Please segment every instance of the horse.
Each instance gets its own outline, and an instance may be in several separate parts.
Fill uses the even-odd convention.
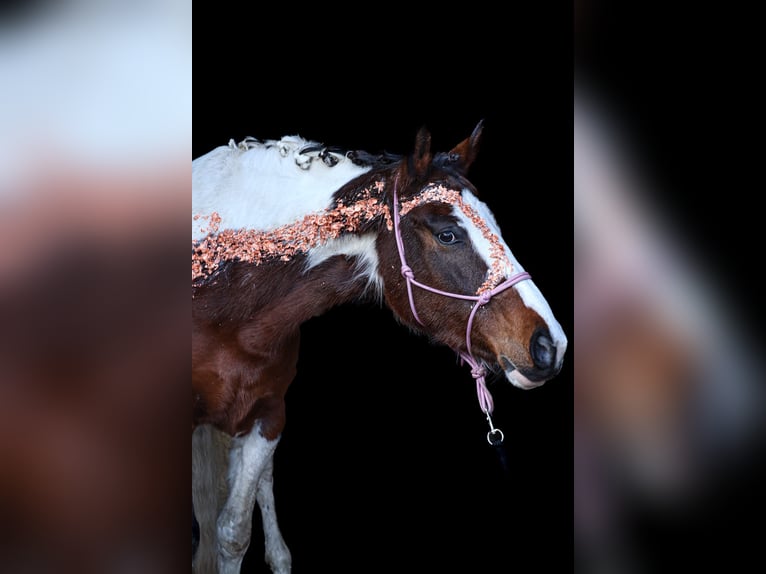
[[[545,297],[505,243],[495,217],[466,176],[478,153],[484,122],[480,120],[470,135],[446,152],[433,152],[429,129],[419,128],[410,154],[347,151],[298,136],[262,140],[250,137],[217,147],[193,160],[192,239],[192,429],[193,519],[199,526],[192,562],[194,572],[238,573],[251,542],[252,516],[256,503],[261,511],[266,562],[275,574],[290,573],[293,559],[278,525],[273,486],[274,454],[286,423],[284,395],[297,373],[301,324],[336,307],[352,303],[384,305],[408,332],[452,349],[474,378],[479,405],[488,422],[490,444],[502,441],[502,432],[491,422],[494,404],[486,383],[489,376],[502,377],[524,391],[538,387],[561,372],[568,340]]]

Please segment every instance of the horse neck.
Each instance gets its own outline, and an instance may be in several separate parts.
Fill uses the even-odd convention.
[[[246,230],[225,230],[211,234],[194,246],[193,263],[193,280],[197,297],[204,297],[208,306],[213,309],[212,318],[239,323],[278,307],[281,320],[296,324],[323,313],[335,306],[363,299],[379,299],[382,292],[382,281],[379,274],[376,240],[378,234],[392,229],[390,211],[383,199],[383,185],[381,179],[362,179],[341,190],[330,208],[306,215],[297,221],[270,231]]]
[[[377,275],[377,256],[374,236],[385,227],[391,231],[393,227],[390,211],[384,199],[384,174],[365,174],[337,190],[328,207],[307,213],[293,221],[275,228],[263,230],[255,228],[219,229],[222,218],[216,212],[202,218],[209,219],[208,235],[198,241],[193,239],[192,268],[192,282],[207,280],[216,274],[220,266],[235,261],[252,264],[256,267],[263,265],[271,267],[276,263],[302,260],[304,269],[313,269],[329,258],[339,255],[356,260],[355,269],[375,283]]]
[[[276,226],[265,226],[253,219],[253,225],[231,226],[235,219],[217,212],[218,202],[202,211],[197,229],[206,231],[204,237],[193,239],[192,274],[195,297],[206,302],[196,305],[197,311],[212,320],[224,319],[236,325],[255,317],[264,322],[265,313],[288,323],[297,324],[341,304],[371,296],[380,298],[381,288],[375,244],[376,234],[387,228],[392,229],[390,214],[384,200],[384,181],[389,181],[393,164],[361,169],[337,166],[317,173],[323,176],[314,180],[308,171],[299,171],[300,181],[311,187],[312,202],[307,202],[302,213],[293,212],[293,219]],[[217,172],[200,161],[196,189],[200,197],[213,193],[200,174]],[[342,179],[357,174],[330,191],[331,184],[325,178],[330,172],[344,175]],[[292,189],[288,197],[294,192],[308,194],[309,187]],[[224,195],[236,189],[230,181]],[[315,207],[317,198],[322,198],[322,207]],[[214,180],[229,181],[225,175]],[[213,154],[204,161],[215,159]],[[283,211],[282,218],[291,212]]]

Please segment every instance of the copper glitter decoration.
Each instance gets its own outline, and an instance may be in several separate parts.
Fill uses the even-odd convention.
[[[447,188],[440,184],[426,187],[418,195],[402,204],[399,215],[403,216],[414,208],[427,203],[436,202],[442,202],[458,206],[480,231],[485,238],[490,242],[490,255],[492,262],[487,278],[476,293],[481,294],[494,288],[513,270],[513,265],[508,258],[499,237],[489,229],[486,223],[475,210],[464,202],[459,191]],[[504,272],[507,267],[508,273]]]
[[[195,215],[194,220],[207,219],[210,225],[203,231],[208,234],[201,240],[192,242],[192,281],[212,275],[224,261],[238,260],[258,265],[269,260],[288,261],[298,254],[306,253],[310,249],[347,233],[353,233],[359,230],[362,224],[382,215],[390,231],[393,227],[388,207],[377,198],[369,187],[358,193],[354,202],[349,205],[339,202],[335,208],[307,215],[297,222],[284,225],[270,231],[219,229],[221,219],[216,212],[209,215]],[[385,184],[379,181],[374,184],[375,193],[379,194]]]

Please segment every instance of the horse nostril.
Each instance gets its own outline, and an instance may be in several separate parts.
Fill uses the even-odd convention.
[[[549,369],[554,365],[556,358],[556,348],[547,328],[543,327],[537,329],[531,338],[530,347],[530,352],[535,366],[540,369]]]

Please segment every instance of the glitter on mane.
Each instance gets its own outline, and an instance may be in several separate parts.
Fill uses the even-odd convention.
[[[334,208],[307,215],[295,223],[283,225],[271,231],[259,231],[246,229],[234,230],[228,229],[219,231],[220,217],[215,212],[208,216],[195,215],[195,219],[209,219],[211,223],[207,230],[208,234],[200,241],[192,241],[192,281],[212,275],[222,262],[236,260],[257,265],[266,260],[277,258],[284,262],[291,260],[298,253],[307,253],[310,249],[333,239],[337,239],[344,233],[353,233],[359,231],[362,225],[382,215],[386,220],[388,229],[392,229],[389,208],[374,196],[370,188],[364,188],[352,205],[345,205],[341,199]],[[374,189],[379,193],[384,184],[376,181]]]
[[[193,573],[238,573],[250,542],[254,506],[260,508],[267,563],[275,574],[289,574],[293,559],[277,523],[273,486],[274,453],[286,423],[286,392],[297,373],[302,324],[334,308],[348,303],[369,302],[387,306],[397,322],[412,333],[454,350],[468,365],[479,395],[479,404],[494,433],[490,416],[494,407],[484,380],[489,372],[523,390],[538,387],[561,372],[568,340],[543,294],[512,253],[491,212],[466,176],[477,154],[483,123],[479,123],[470,135],[447,152],[432,153],[430,132],[419,129],[412,152],[406,155],[340,150],[295,136],[263,141],[252,138],[216,148],[192,161],[192,396],[193,514],[199,523],[199,544],[193,552]]]

